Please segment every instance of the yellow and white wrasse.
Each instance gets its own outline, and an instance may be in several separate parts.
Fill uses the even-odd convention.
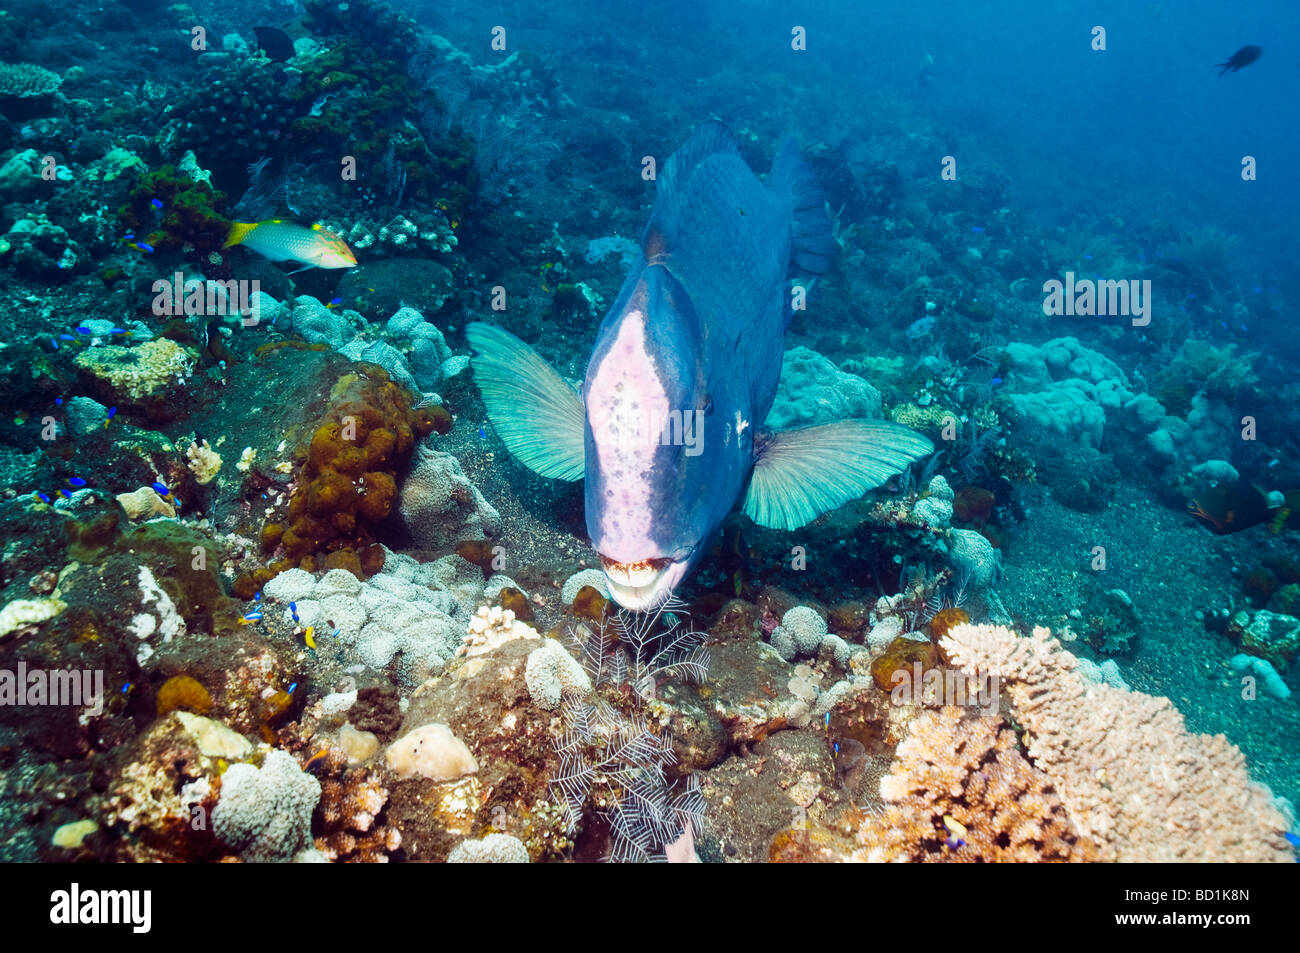
[[[314,267],[331,269],[352,267],[357,263],[353,252],[341,237],[318,224],[307,226],[281,220],[269,220],[258,223],[233,223],[224,247],[243,245],[273,261],[294,261],[303,263],[303,270]]]

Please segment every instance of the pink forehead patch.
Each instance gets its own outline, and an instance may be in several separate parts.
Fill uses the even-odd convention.
[[[646,315],[635,309],[624,314],[613,342],[593,374],[586,398],[586,409],[606,493],[600,507],[601,553],[609,558],[630,563],[659,555],[651,538],[653,462],[660,435],[658,423],[668,418],[669,399],[649,354],[645,330]]]

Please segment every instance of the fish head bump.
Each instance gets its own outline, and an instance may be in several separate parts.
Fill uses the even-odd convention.
[[[728,385],[736,370],[714,356],[717,351],[683,287],[663,265],[651,265],[627,285],[602,326],[588,366],[584,389],[586,412],[586,523],[593,546],[600,556],[612,598],[627,610],[650,610],[668,598],[707,547],[711,534],[734,503],[752,460],[752,434],[729,419],[742,420]]]

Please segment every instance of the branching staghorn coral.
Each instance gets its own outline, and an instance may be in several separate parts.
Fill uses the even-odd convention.
[[[887,804],[882,814],[867,815],[858,828],[856,858],[868,861],[1001,862],[1087,861],[1098,858],[1095,845],[1078,834],[1050,780],[1021,756],[1014,735],[1000,718],[953,706],[923,712],[911,723],[908,735],[897,747],[891,772],[881,781],[880,792]]]
[[[1087,681],[1077,670],[1078,660],[1041,626],[1027,639],[1002,626],[965,625],[954,628],[940,643],[951,661],[969,675],[996,676],[1009,696],[1013,713],[1029,734],[1029,759],[1052,780],[1075,828],[1098,844],[1100,859],[1122,861],[1231,862],[1292,861],[1294,857],[1284,838],[1288,821],[1273,803],[1269,789],[1250,780],[1241,751],[1222,737],[1187,733],[1183,717],[1167,699]]]

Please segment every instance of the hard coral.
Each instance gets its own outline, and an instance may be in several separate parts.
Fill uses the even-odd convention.
[[[209,483],[217,476],[222,464],[222,458],[211,447],[206,439],[200,443],[192,441],[186,453],[188,469],[194,474],[196,483],[203,486]]]
[[[238,741],[240,737],[207,719],[174,711],[128,743],[122,757],[124,763],[111,778],[100,819],[103,827],[122,831],[125,836],[115,839],[102,859],[144,862],[174,862],[206,859],[216,847],[209,825],[192,825],[196,809],[206,816],[214,809],[219,782],[218,758],[234,756],[234,750],[218,747],[210,728],[224,729],[228,738]]]
[[[398,502],[398,510],[414,544],[419,548],[440,551],[459,542],[494,537],[500,530],[500,516],[463,471],[455,456],[422,446],[417,450]],[[474,557],[466,556],[483,567],[485,557],[494,556],[491,547],[470,547]]]
[[[77,356],[75,363],[85,383],[103,400],[144,414],[155,420],[167,420],[179,415],[191,399],[187,385],[195,370],[196,362],[194,355],[171,340],[159,338],[135,347],[108,345],[87,349]]]
[[[968,674],[1000,677],[1016,719],[1030,734],[1029,755],[1054,783],[1076,829],[1099,844],[1101,860],[1129,861],[1292,861],[1294,857],[1284,837],[1288,821],[1274,805],[1268,788],[1251,782],[1242,753],[1223,737],[1187,733],[1182,716],[1167,699],[1090,682],[1077,671],[1078,660],[1042,627],[1025,639],[1003,626],[958,625],[942,642],[947,655]]]
[[[880,792],[888,805],[883,815],[868,815],[857,832],[861,858],[872,861],[995,862],[1085,861],[1097,859],[1097,848],[1074,828],[1049,778],[1030,764],[1019,751],[1013,732],[996,716],[964,717],[963,708],[948,706],[936,711],[925,711],[912,722],[908,737],[899,744],[890,773],[881,781]]]
[[[260,769],[248,764],[234,764],[224,773],[220,798],[212,814],[212,831],[220,841],[239,852],[241,858],[249,862],[282,862],[291,860],[300,850],[311,845],[310,831],[312,814],[320,798],[321,786],[315,778],[303,773],[291,755],[279,749],[271,749]]]
[[[40,97],[56,92],[62,84],[62,78],[58,74],[37,65],[25,63],[16,64],[0,64],[0,98],[11,98],[20,99]]]
[[[321,759],[321,796],[318,811],[323,823],[321,832],[315,839],[315,847],[332,861],[385,863],[401,844],[400,831],[386,824],[382,816],[390,794],[374,772],[365,768],[348,768],[346,756],[338,749],[329,749],[327,755]]]

